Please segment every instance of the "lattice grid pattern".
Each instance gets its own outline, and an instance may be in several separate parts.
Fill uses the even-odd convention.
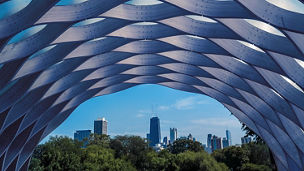
[[[304,164],[304,49],[304,5],[298,0],[244,0],[228,1],[206,0],[174,0],[152,1],[147,4],[142,1],[128,2],[121,0],[89,0],[82,3],[60,6],[56,0],[32,0],[29,4],[14,13],[8,14],[0,19],[0,170],[26,170],[33,150],[40,141],[63,122],[77,106],[90,98],[116,92],[141,84],[157,84],[180,90],[207,95],[219,101],[238,118],[264,139],[273,152],[279,170],[304,170]],[[10,1],[0,0],[0,11],[4,9],[4,5]]]

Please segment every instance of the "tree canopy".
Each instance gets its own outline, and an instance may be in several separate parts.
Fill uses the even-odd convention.
[[[219,162],[222,162],[226,164],[229,168],[234,170],[235,171],[263,171],[276,170],[271,161],[269,150],[266,144],[253,142],[251,143],[245,144],[240,147],[233,146],[229,147],[219,150],[214,151],[211,155]]]
[[[233,146],[213,152],[211,155],[204,151],[202,145],[198,142],[186,139],[178,139],[166,149],[157,152],[150,148],[145,140],[138,136],[118,136],[111,138],[106,135],[93,135],[83,142],[75,141],[67,137],[51,137],[46,143],[39,145],[35,150],[30,165],[29,170],[34,171],[40,171],[44,170],[55,171],[67,170],[72,171],[133,171],[137,170],[148,171],[194,171],[198,170],[211,171],[227,171],[232,169],[235,171],[270,171],[272,167],[268,147],[262,143],[251,143],[243,145],[240,147]],[[85,148],[83,148],[84,142],[87,143]]]
[[[193,170],[220,171],[228,171],[228,167],[224,163],[219,163],[210,155],[203,151],[201,144],[185,140],[179,140],[171,146],[174,153],[169,150],[164,150],[157,152],[150,148],[145,140],[138,136],[117,136],[112,139],[110,137],[103,135],[92,135],[88,140],[86,148],[83,148],[83,142],[75,141],[67,137],[51,137],[50,140],[45,143],[38,146],[34,152],[30,165],[29,170],[34,171],[47,170],[54,171],[67,170],[76,171],[80,170],[97,171],[131,171],[135,170],[154,171],[173,171],[178,170],[182,171]]]
[[[203,151],[204,149],[201,143],[199,142],[187,139],[177,139],[171,146],[170,144],[168,148],[171,153],[176,154],[182,153],[186,151],[192,151],[196,152]]]

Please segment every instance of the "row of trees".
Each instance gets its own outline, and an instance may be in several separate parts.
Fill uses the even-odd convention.
[[[107,136],[94,135],[90,137],[86,148],[83,148],[83,143],[75,141],[67,137],[51,137],[49,141],[38,146],[34,152],[30,165],[29,170],[35,171],[46,170],[55,171],[64,170],[96,170],[119,171],[152,170],[158,171],[163,170],[174,171],[172,170],[189,171],[201,170],[210,171],[227,171],[232,169],[242,171],[266,171],[270,170],[269,153],[267,153],[267,146],[260,144],[251,144],[240,147],[231,147],[216,151],[211,155],[205,152],[200,143],[185,139],[180,139],[176,141],[166,149],[158,153],[151,149],[143,138],[136,136],[118,136],[112,139]]]
[[[224,163],[230,168],[234,170],[249,171],[247,170],[254,171],[268,171],[275,170],[275,168],[272,163],[270,159],[269,149],[268,148],[265,144],[259,143],[248,143],[250,144],[245,144],[240,147],[233,146],[229,147],[219,150],[214,151],[211,155],[219,162],[223,162]]]
[[[164,150],[159,153],[148,147],[148,145],[143,138],[136,136],[118,136],[112,139],[107,136],[94,135],[88,140],[87,148],[81,148],[83,143],[75,141],[67,137],[51,137],[50,140],[45,143],[40,145],[35,149],[29,169],[34,171],[47,170],[53,171],[64,170],[97,170],[121,171],[144,170],[186,170],[214,170],[214,171],[229,170],[225,164],[219,163],[211,156],[205,152],[199,143],[187,140],[176,141],[175,145],[168,148],[173,151]],[[177,145],[184,146],[184,148],[180,147]]]

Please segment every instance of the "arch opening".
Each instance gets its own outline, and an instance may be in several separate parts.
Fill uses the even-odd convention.
[[[88,100],[79,105],[63,123],[50,134],[55,135],[66,135],[72,138],[74,130],[83,130],[88,129],[93,131],[93,120],[104,117],[109,122],[108,127],[108,134],[112,137],[125,134],[138,135],[144,138],[149,131],[149,121],[151,117],[156,116],[160,117],[161,129],[161,137],[169,136],[169,128],[174,127],[178,128],[178,137],[186,136],[190,133],[199,141],[205,144],[208,132],[221,136],[225,134],[225,129],[229,129],[235,136],[232,136],[234,144],[241,144],[241,136],[243,136],[241,129],[241,125],[237,119],[220,103],[213,99],[207,96],[199,94],[181,91],[158,85],[152,84],[143,84],[117,92],[112,94],[95,97]],[[191,124],[195,124],[195,127],[191,128]],[[208,123],[209,120],[213,123]],[[218,130],[215,129],[219,126]]]

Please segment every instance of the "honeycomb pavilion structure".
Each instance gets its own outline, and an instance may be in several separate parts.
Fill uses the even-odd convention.
[[[0,0],[0,170],[27,170],[35,146],[65,120],[78,105],[91,98],[120,91],[141,84],[156,84],[184,91],[207,95],[219,101],[237,118],[265,140],[272,152],[279,171],[292,170],[290,171],[304,171],[304,4],[299,0],[129,0]]]

